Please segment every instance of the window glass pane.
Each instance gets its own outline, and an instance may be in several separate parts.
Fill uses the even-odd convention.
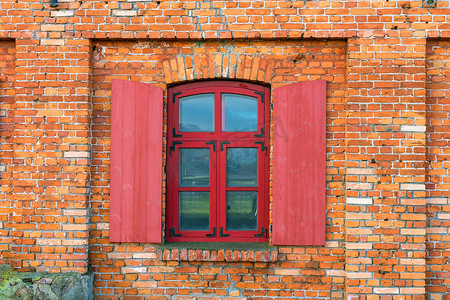
[[[209,187],[210,181],[209,182],[210,172],[210,152],[209,148],[181,148],[179,151],[179,187]]]
[[[258,148],[227,148],[226,164],[227,166],[226,182],[228,187],[256,187],[258,184],[257,172],[258,166]]]
[[[227,230],[257,230],[257,214],[258,212],[257,191],[227,191]]]
[[[257,131],[257,98],[243,95],[236,94],[222,93],[222,130],[230,132],[231,131],[242,131],[246,132]]]
[[[209,219],[210,207],[209,192],[179,192],[179,230],[209,230]]]
[[[179,132],[210,132],[214,131],[214,94],[200,94],[179,98]]]

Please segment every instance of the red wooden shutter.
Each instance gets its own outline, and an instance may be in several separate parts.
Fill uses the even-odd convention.
[[[281,87],[274,90],[274,130],[273,153],[273,218],[272,245],[325,245],[325,198],[326,180],[325,176],[326,160],[326,81],[313,81],[292,84]]]
[[[162,158],[163,92],[161,88],[147,84],[136,82],[117,80],[112,80],[111,130],[110,202],[110,242],[138,242],[161,243],[161,206],[162,184]]]

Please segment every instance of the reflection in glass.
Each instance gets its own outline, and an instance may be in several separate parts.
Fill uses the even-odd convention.
[[[257,214],[258,210],[257,197],[257,191],[227,191],[227,217],[226,221],[227,225],[227,230],[257,230]]]
[[[227,148],[227,153],[226,160],[227,168],[226,181],[228,187],[256,187],[258,184],[257,172],[258,166],[257,158],[258,160],[258,148]]]
[[[209,230],[209,219],[210,207],[209,192],[179,192],[179,230]]]
[[[246,132],[257,131],[257,98],[243,95],[236,94],[222,93],[222,130],[229,132],[237,132],[235,131]]]
[[[210,132],[214,131],[214,94],[199,94],[197,95],[187,96],[179,99],[179,132]]]
[[[210,183],[209,179],[210,173],[210,153],[209,148],[181,148],[179,151],[179,187],[208,187]]]

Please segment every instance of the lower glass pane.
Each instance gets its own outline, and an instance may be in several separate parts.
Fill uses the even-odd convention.
[[[257,230],[258,208],[257,191],[227,191],[227,230]]]
[[[210,205],[209,192],[179,192],[179,230],[209,230],[209,223]]]

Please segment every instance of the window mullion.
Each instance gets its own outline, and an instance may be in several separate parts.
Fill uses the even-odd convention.
[[[215,93],[215,100],[214,107],[215,105],[214,116],[214,130],[216,134],[220,133],[221,131],[221,121],[222,123],[221,116],[221,101],[220,96],[221,98],[221,93],[217,91]]]
[[[211,173],[210,187],[211,207],[210,215],[211,224],[210,228],[212,231],[215,226],[216,228],[215,232],[217,233],[219,229],[218,226],[218,215],[219,211],[218,198],[218,193],[220,189],[218,183],[219,179],[218,168],[219,159],[218,154],[218,148],[217,141],[215,141],[216,145],[215,146],[215,151],[211,151],[211,159],[210,163]]]
[[[218,174],[217,187],[218,185],[217,194],[217,214],[218,218],[217,223],[217,229],[220,237],[220,228],[222,227],[224,231],[226,227],[226,210],[224,209],[226,206],[226,148],[222,149],[219,145],[217,153],[218,159],[217,168]]]

